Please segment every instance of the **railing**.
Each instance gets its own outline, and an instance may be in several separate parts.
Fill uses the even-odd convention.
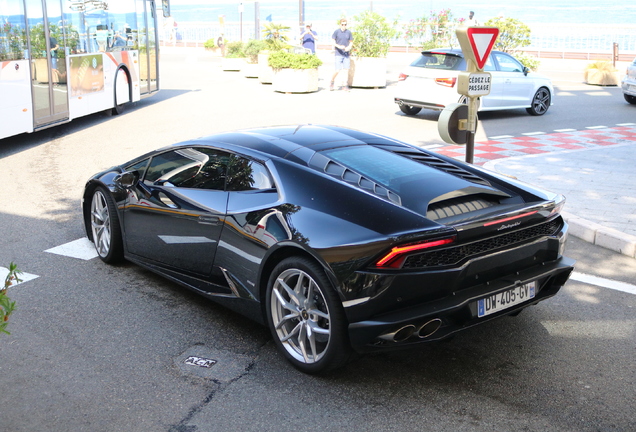
[[[614,43],[618,43],[619,52],[624,55],[636,55],[636,25],[620,25],[612,26],[588,24],[584,25],[558,24],[534,24],[529,26],[531,30],[531,45],[523,49],[527,51],[550,55],[550,53],[580,53],[582,58],[603,53],[612,54]],[[246,41],[255,38],[255,31],[253,23],[243,23],[227,22],[223,28],[218,24],[188,23],[180,23],[175,32],[165,28],[159,28],[162,45],[174,45],[203,46],[205,41],[211,39],[215,40],[223,33],[225,39],[229,41],[240,40]],[[313,28],[318,32],[318,45],[329,45],[331,41],[333,22],[313,22]],[[395,39],[392,45],[404,47],[408,51],[418,51],[417,46],[407,45],[403,39]],[[287,33],[293,43],[300,33],[291,31]],[[289,25],[292,29],[296,27]]]

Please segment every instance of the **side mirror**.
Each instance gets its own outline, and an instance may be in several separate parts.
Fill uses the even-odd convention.
[[[128,189],[136,185],[139,179],[139,174],[135,171],[131,172],[126,172],[119,174],[114,178],[114,182],[123,188]]]
[[[528,67],[524,66],[523,68],[523,72],[526,77],[529,72],[530,70]]]

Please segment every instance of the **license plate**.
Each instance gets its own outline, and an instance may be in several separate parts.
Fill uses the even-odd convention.
[[[533,281],[499,293],[493,294],[479,300],[478,301],[478,317],[486,316],[506,309],[526,301],[535,297],[536,286],[536,282]]]

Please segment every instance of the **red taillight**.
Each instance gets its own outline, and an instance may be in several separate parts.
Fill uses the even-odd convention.
[[[400,73],[398,77],[398,81],[404,81],[408,76],[407,74],[401,73]]]
[[[449,87],[453,88],[456,83],[457,79],[456,77],[453,78],[437,78],[436,77],[435,82],[440,85]]]
[[[389,253],[376,262],[376,267],[400,268],[404,261],[404,260],[408,254],[421,250],[452,243],[455,241],[455,237],[448,238],[439,240],[435,240],[393,248]]]
[[[526,213],[515,216],[509,217],[486,223],[483,225],[484,227],[498,224],[525,217],[538,213],[536,211]]]

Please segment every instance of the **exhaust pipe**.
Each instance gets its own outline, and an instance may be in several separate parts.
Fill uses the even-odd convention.
[[[437,318],[429,321],[421,326],[417,331],[419,338],[425,338],[429,337],[435,333],[441,327],[442,323],[441,319]]]
[[[397,330],[393,332],[384,334],[378,337],[389,341],[397,342],[401,342],[405,341],[411,337],[415,333],[416,327],[411,324],[404,326]]]

